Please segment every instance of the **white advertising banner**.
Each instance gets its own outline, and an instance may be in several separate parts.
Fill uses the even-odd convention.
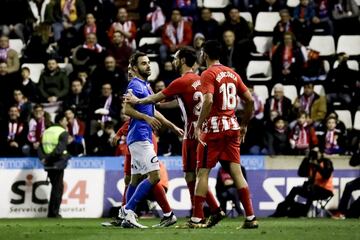
[[[46,179],[48,174],[42,169],[1,169],[0,174],[0,187],[1,191],[0,198],[0,218],[17,218],[40,217],[47,217],[48,200],[50,195],[51,185]],[[101,217],[103,212],[104,178],[104,169],[66,169],[64,179],[64,192],[60,212],[61,215],[66,218],[80,218],[84,217],[89,218],[94,218]]]

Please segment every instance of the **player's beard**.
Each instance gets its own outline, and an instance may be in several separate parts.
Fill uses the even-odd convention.
[[[147,70],[143,70],[145,71],[139,69],[139,73],[138,71],[139,76],[145,80],[149,79],[148,78],[151,74],[151,72]]]

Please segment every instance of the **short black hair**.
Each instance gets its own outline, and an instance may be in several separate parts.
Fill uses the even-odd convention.
[[[203,46],[203,51],[208,55],[209,59],[214,60],[219,60],[222,54],[222,46],[220,42],[216,40],[209,40],[205,42]]]
[[[21,71],[26,70],[30,73],[30,69],[29,68],[25,66],[26,67],[22,67],[21,70]]]
[[[64,112],[59,112],[55,117],[55,123],[60,123],[65,117],[65,116]]]
[[[147,54],[142,52],[137,52],[132,55],[131,56],[129,59],[129,64],[130,62],[131,67],[137,66],[138,58],[147,56]]]
[[[179,51],[178,58],[180,59],[184,58],[185,59],[185,63],[188,67],[192,67],[195,63],[197,59],[196,52],[193,48],[189,47],[182,47]]]

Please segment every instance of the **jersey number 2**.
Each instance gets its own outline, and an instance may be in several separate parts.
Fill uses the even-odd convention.
[[[234,110],[236,106],[236,87],[234,83],[222,83],[219,89],[222,94],[223,98],[222,105],[222,110]]]
[[[195,116],[199,116],[200,114],[201,109],[203,101],[203,95],[200,91],[196,91],[193,96],[193,100],[198,102],[194,107],[193,112]]]

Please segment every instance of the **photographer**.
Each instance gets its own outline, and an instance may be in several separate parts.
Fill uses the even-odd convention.
[[[300,166],[297,174],[301,177],[308,177],[308,180],[301,186],[293,187],[288,195],[283,202],[279,203],[275,212],[269,217],[281,217],[285,216],[294,217],[306,216],[309,209],[313,201],[316,200],[326,199],[333,195],[333,165],[330,159],[318,155],[320,155],[318,151],[312,150],[307,157],[305,157]],[[298,195],[307,199],[306,204],[302,204],[295,202],[295,197]]]

